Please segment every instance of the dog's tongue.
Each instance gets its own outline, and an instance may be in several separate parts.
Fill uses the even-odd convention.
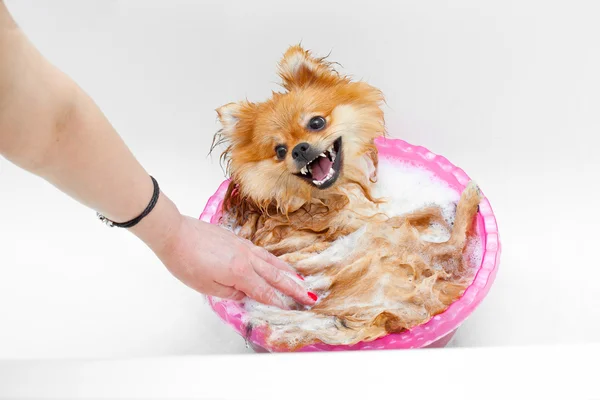
[[[317,181],[321,181],[326,177],[330,170],[333,163],[326,157],[321,157],[316,161],[314,162],[311,169],[312,171],[312,178]]]

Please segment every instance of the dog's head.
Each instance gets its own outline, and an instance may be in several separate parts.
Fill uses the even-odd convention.
[[[279,65],[279,73],[286,91],[282,93],[274,93],[270,99],[261,103],[241,102],[228,104],[216,110],[223,128],[218,134],[219,142],[227,143],[228,147],[224,154],[232,182],[238,186],[241,195],[259,205],[265,206],[273,204],[285,212],[297,209],[312,198],[319,198],[350,181],[365,186],[373,178],[378,156],[373,140],[384,133],[383,112],[380,107],[383,97],[380,91],[364,82],[353,82],[349,78],[339,75],[325,59],[317,59],[299,46],[293,46],[285,54]]]

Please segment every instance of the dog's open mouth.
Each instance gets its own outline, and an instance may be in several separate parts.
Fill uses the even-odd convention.
[[[342,154],[341,150],[342,144],[342,138],[340,137],[326,150],[319,155],[314,159],[306,164],[297,175],[298,176],[308,181],[312,184],[320,189],[325,189],[333,185],[339,176],[342,164]]]

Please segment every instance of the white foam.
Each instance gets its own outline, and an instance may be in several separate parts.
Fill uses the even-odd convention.
[[[341,261],[350,255],[355,248],[359,239],[366,231],[366,226],[365,226],[352,233],[344,237],[341,237],[334,241],[330,247],[320,253],[315,253],[315,255],[307,259],[306,262],[313,263],[332,264]]]
[[[430,228],[430,232],[421,235],[422,239],[429,242],[439,243],[446,242],[450,237],[450,232],[444,227],[437,223],[433,223]]]
[[[227,214],[224,214],[221,219],[219,223],[220,226],[236,234],[237,235],[240,231],[242,226],[238,226],[234,218]]]
[[[442,210],[445,219],[452,223],[454,218],[455,206],[460,198],[460,193],[438,178],[429,170],[402,161],[389,159],[381,159],[378,168],[378,181],[374,189],[375,196],[385,198],[389,200],[379,208],[390,216],[397,216],[409,213],[427,206],[439,206]]]

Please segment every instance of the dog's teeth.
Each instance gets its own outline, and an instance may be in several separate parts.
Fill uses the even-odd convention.
[[[306,166],[304,166],[301,170],[301,172],[300,170],[301,174],[306,175],[308,174],[308,170]]]
[[[320,186],[331,179],[335,174],[335,169],[331,168],[326,177],[324,178],[320,181],[314,180],[312,181],[315,185]]]
[[[321,157],[325,158],[326,156],[324,152],[320,154],[319,157]]]

